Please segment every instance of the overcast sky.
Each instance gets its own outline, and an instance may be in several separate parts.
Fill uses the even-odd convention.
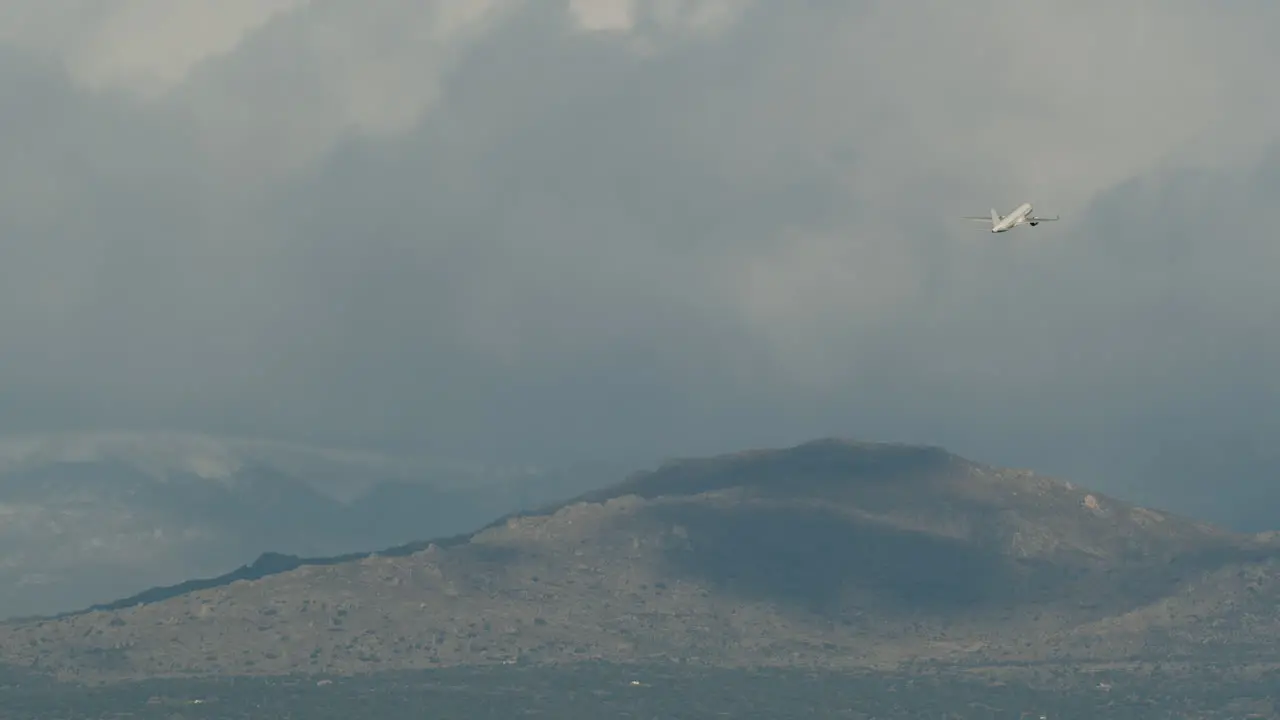
[[[634,461],[796,442],[829,435],[938,444],[987,463],[1030,467],[1141,501],[1245,527],[1280,527],[1280,409],[1275,368],[1280,367],[1280,245],[1271,211],[1280,188],[1277,3],[1254,0],[1219,6],[1185,0],[818,2],[559,0],[11,0],[0,4],[0,333],[0,431],[180,429],[482,460],[558,462],[597,458]],[[1063,221],[995,236],[960,218],[1026,202]]]

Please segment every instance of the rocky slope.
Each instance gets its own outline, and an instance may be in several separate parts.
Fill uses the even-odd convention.
[[[1023,471],[985,467],[937,449],[825,440],[785,449],[675,462],[542,513],[508,517],[472,535],[423,549],[308,566],[131,607],[0,627],[0,660],[68,676],[99,679],[194,673],[353,672],[480,662],[673,659],[720,664],[884,665],[923,659],[978,663],[1108,659],[1245,651],[1265,657],[1279,627],[1268,613],[1280,596],[1276,581],[1280,546],[1267,537],[1240,536]]]

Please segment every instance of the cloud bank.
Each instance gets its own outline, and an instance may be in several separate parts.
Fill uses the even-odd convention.
[[[1152,503],[1247,527],[1274,525],[1276,398],[1280,296],[1271,280],[1279,251],[1263,212],[1280,186],[1280,99],[1266,76],[1280,50],[1264,30],[1280,19],[1280,7],[1253,2],[1212,9],[1190,2],[767,3],[744,0],[510,2],[463,0],[11,3],[0,11],[0,184],[1,433],[158,427],[432,455],[541,462],[701,453],[836,434],[935,443],[992,463],[1029,465]],[[956,218],[1026,201],[1064,221],[996,237]]]

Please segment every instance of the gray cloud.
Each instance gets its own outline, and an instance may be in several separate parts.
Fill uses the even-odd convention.
[[[939,443],[984,460],[1035,466],[1156,504],[1254,526],[1280,504],[1265,483],[1280,463],[1258,448],[1276,432],[1273,323],[1280,300],[1269,279],[1276,251],[1261,213],[1280,184],[1280,160],[1273,151],[1280,104],[1266,77],[1280,50],[1264,34],[1280,10],[1265,3],[1211,10],[1187,2],[1078,3],[652,3],[328,2],[228,6],[212,41],[183,42],[202,25],[195,3],[152,44],[120,45],[161,20],[145,9],[64,16],[65,30],[11,38],[0,71],[9,88],[0,148],[4,242],[0,431],[15,432],[85,428],[174,428],[453,456],[550,460],[705,452],[837,434]],[[1065,221],[995,237],[954,218],[1026,200]]]

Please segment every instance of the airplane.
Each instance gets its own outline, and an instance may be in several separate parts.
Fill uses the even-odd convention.
[[[1044,221],[1057,221],[1060,217],[1037,217],[1032,214],[1032,205],[1028,203],[1022,203],[1003,219],[995,209],[991,209],[989,217],[966,217],[962,219],[992,223],[991,232],[996,233],[1005,232],[1025,223],[1033,227]]]

